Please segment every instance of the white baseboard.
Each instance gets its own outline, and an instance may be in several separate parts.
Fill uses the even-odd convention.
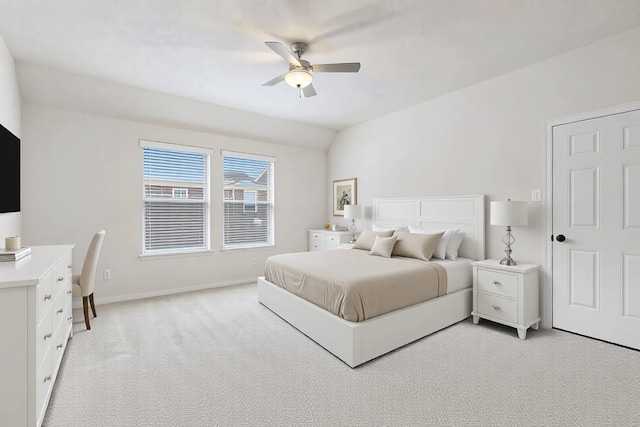
[[[102,298],[94,298],[95,305],[99,305],[148,298],[196,291],[215,288],[238,285],[257,282],[257,277],[223,282],[212,283],[187,287],[170,289],[136,294],[131,294],[119,296]],[[72,307],[73,309],[82,308],[82,297],[74,297]]]

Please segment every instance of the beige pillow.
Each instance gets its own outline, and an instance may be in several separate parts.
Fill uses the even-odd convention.
[[[390,258],[398,236],[393,235],[394,236],[388,237],[376,236],[373,246],[370,252],[370,255],[375,255]]]
[[[392,229],[387,231],[381,231],[377,232],[369,231],[363,231],[356,241],[353,248],[356,249],[362,249],[370,251],[374,244],[376,236],[385,237],[391,237],[394,233]]]
[[[444,232],[429,234],[413,234],[406,232],[397,233],[398,238],[394,247],[392,254],[394,256],[410,257],[427,261],[432,257],[434,252],[444,233]]]

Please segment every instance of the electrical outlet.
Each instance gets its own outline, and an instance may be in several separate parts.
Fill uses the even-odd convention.
[[[112,276],[111,275],[111,270],[109,269],[105,269],[103,273],[103,280],[111,280]]]
[[[541,201],[541,190],[532,190],[531,195],[531,200],[534,201]]]

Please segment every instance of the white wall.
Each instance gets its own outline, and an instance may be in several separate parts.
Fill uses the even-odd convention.
[[[12,56],[1,35],[0,36],[0,123],[9,130],[19,137],[21,136],[21,114],[20,105],[21,101],[19,93],[14,61]],[[4,237],[19,235],[21,214],[19,213],[0,213],[0,247],[4,248]]]
[[[265,259],[272,254],[307,250],[307,228],[316,227],[323,223],[326,204],[324,196],[327,190],[326,152],[213,134],[71,111],[24,103],[22,112],[23,124],[23,240],[29,245],[75,243],[74,273],[79,273],[86,249],[94,232],[103,227],[107,232],[99,262],[96,286],[97,302],[115,300],[134,295],[148,295],[181,288],[186,289],[202,285],[234,282],[262,275]],[[212,245],[215,252],[209,255],[141,260],[142,218],[142,151],[139,145],[140,139],[170,142],[214,148],[216,152],[212,159]],[[222,160],[218,152],[223,149],[275,156],[276,248],[221,252]],[[103,282],[101,271],[106,268],[112,269],[113,280]],[[254,257],[258,265],[251,266]]]
[[[487,198],[487,240],[486,253],[488,258],[502,258],[504,247],[500,240],[504,232],[502,228],[488,225],[488,202],[492,200],[529,200],[532,189],[546,189],[546,134],[545,121],[580,112],[640,100],[640,56],[637,49],[640,44],[640,27],[619,35],[453,93],[340,132],[329,151],[329,180],[351,177],[358,177],[358,203],[370,207],[373,197],[486,194]],[[519,261],[544,264],[547,238],[545,219],[545,192],[542,202],[531,202],[528,228],[514,228],[515,241],[513,258]],[[331,212],[331,194],[328,194],[328,212]],[[362,221],[363,228],[369,221]]]
[[[335,138],[336,131],[320,127],[261,115],[134,87],[28,63],[17,61],[16,65],[22,102],[56,108],[167,126],[187,129],[287,145],[300,146],[326,151]]]

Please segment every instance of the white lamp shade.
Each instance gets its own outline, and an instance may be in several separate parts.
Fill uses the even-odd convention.
[[[345,205],[344,208],[344,218],[349,219],[360,219],[362,216],[362,206],[360,205]]]
[[[306,87],[312,83],[312,77],[310,73],[306,71],[302,70],[293,70],[286,74],[285,81],[291,86],[297,88],[302,88]]]
[[[491,202],[490,217],[490,222],[492,225],[513,226],[524,226],[528,225],[527,202],[521,201],[496,201]]]

